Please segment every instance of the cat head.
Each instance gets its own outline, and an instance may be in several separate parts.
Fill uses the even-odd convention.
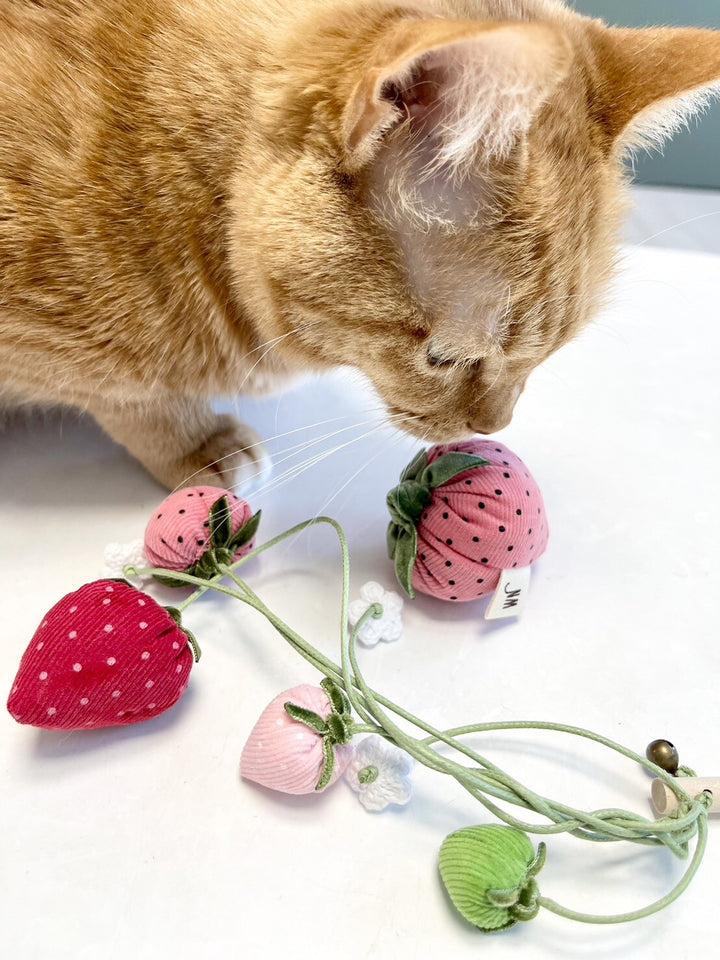
[[[248,307],[288,363],[307,366],[352,365],[367,374],[399,426],[425,439],[450,440],[505,427],[531,370],[582,329],[598,308],[612,272],[618,225],[623,206],[623,154],[649,137],[665,134],[720,78],[720,34],[709,30],[620,30],[577,15],[554,0],[423,0],[416,4],[321,5],[312,19],[301,21],[258,88],[259,135],[250,152],[255,158],[236,179],[238,215],[233,238]]]

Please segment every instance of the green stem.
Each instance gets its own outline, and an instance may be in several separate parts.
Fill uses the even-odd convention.
[[[363,624],[378,611],[372,605],[349,633],[348,628],[350,569],[348,544],[341,526],[330,517],[317,517],[297,525],[250,552],[232,565],[221,567],[218,576],[206,582],[188,574],[169,571],[174,578],[198,589],[177,608],[183,610],[209,590],[232,596],[261,613],[283,637],[307,662],[342,686],[354,710],[365,723],[355,725],[355,732],[373,732],[384,736],[426,766],[450,776],[503,822],[522,830],[540,835],[566,832],[589,840],[602,842],[624,840],[642,844],[665,845],[680,857],[687,856],[688,841],[697,834],[695,852],[683,877],[666,896],[639,911],[611,916],[598,916],[575,912],[543,897],[539,902],[547,909],[567,918],[592,923],[619,923],[653,914],[675,900],[687,887],[698,868],[706,846],[708,795],[692,799],[679,781],[643,757],[609,739],[580,728],[547,722],[520,721],[468,725],[441,732],[368,687],[357,660],[356,641]],[[560,732],[589,739],[628,757],[668,783],[685,811],[653,822],[625,810],[579,811],[534,793],[457,738],[468,735],[509,729],[534,729]],[[317,524],[329,524],[336,531],[342,552],[342,588],[340,618],[341,661],[338,666],[276,616],[235,572],[239,567],[280,542]],[[546,825],[526,823],[494,804],[486,795],[537,812],[551,822]],[[433,747],[440,742],[473,763],[471,767],[444,756]],[[421,740],[409,735],[389,716],[388,711],[426,734]],[[228,576],[237,589],[226,588],[219,581]],[[169,574],[164,570],[142,570],[141,574]]]
[[[622,914],[610,915],[596,915],[575,911],[565,907],[553,900],[542,896],[538,898],[538,903],[547,910],[565,918],[576,921],[601,925],[617,924],[645,918],[658,912],[671,904],[685,891],[694,877],[700,865],[706,848],[708,829],[707,816],[700,816],[697,821],[697,829],[698,839],[692,859],[682,878],[674,888],[665,896],[643,908]]]
[[[458,735],[502,729],[548,729],[583,736],[610,747],[642,764],[669,783],[682,802],[691,800],[676,780],[650,762],[608,739],[578,728],[553,723],[514,722],[506,724],[478,724],[444,732],[437,730],[402,708],[371,690],[364,681],[355,656],[354,639],[365,621],[373,615],[372,607],[365,613],[350,637],[347,632],[347,619],[341,620],[343,664],[339,666],[324,656],[267,608],[246,583],[236,576],[234,570],[249,558],[245,557],[231,566],[222,569],[222,576],[229,575],[243,593],[238,593],[214,581],[201,581],[187,574],[177,574],[178,578],[190,584],[204,584],[193,596],[197,598],[208,588],[239,599],[260,612],[299,653],[321,672],[341,681],[354,708],[368,723],[378,719],[387,737],[422,763],[438,771],[452,776],[495,815],[511,826],[541,835],[565,832],[591,839],[604,841],[622,839],[654,845],[664,842],[672,848],[672,836],[694,819],[691,814],[682,820],[652,822],[621,810],[622,818],[609,819],[613,811],[588,814],[546,799],[534,793],[456,739]],[[485,792],[497,798],[538,812],[553,821],[553,825],[545,826],[519,820],[488,801]],[[442,742],[472,760],[480,768],[474,770],[440,755],[428,745],[435,741]],[[421,741],[406,735],[380,707],[388,709],[430,735]],[[288,536],[324,519],[316,518],[286,532]],[[347,614],[347,590],[343,590],[343,610]],[[340,536],[342,532],[334,520],[328,520]],[[348,577],[345,570],[343,582],[347,587]],[[362,698],[355,693],[355,687],[361,691]],[[270,543],[283,540],[282,535]],[[657,834],[668,834],[660,840]]]

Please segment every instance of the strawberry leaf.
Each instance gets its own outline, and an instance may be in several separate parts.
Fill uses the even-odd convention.
[[[408,480],[417,480],[420,475],[427,465],[427,451],[424,449],[419,452],[407,466],[401,474],[400,481],[404,482]]]
[[[453,451],[449,452],[438,458],[431,464],[427,465],[418,478],[418,482],[429,490],[433,490],[451,481],[460,474],[476,467],[491,465],[489,460],[472,454]]]
[[[406,480],[388,492],[386,500],[388,509],[393,520],[404,527],[409,523],[414,524],[420,517],[423,511],[431,502],[432,498],[430,489],[415,480]]]
[[[226,544],[227,547],[233,554],[248,543],[255,537],[261,518],[262,511],[259,510],[233,535]]]
[[[210,547],[200,558],[197,562],[186,568],[183,572],[189,575],[205,580],[210,580],[222,573],[219,564],[229,565],[233,560],[234,554],[222,548],[214,548]],[[153,574],[153,578],[165,586],[176,588],[188,587],[188,583],[171,575],[159,574]]]
[[[417,525],[423,513],[432,502],[432,491],[467,471],[491,463],[484,458],[472,454],[455,451],[447,453],[428,464],[426,451],[421,451],[401,474],[401,482],[388,493],[386,501],[391,520],[387,532],[387,547],[389,556],[393,560],[398,581],[411,599],[415,596],[412,579],[418,546]]]
[[[166,607],[164,608],[185,635],[189,645],[193,651],[194,661],[197,663],[200,659],[202,654],[201,649],[194,635],[182,624],[180,611],[173,607]]]
[[[515,905],[518,901],[520,894],[520,890],[517,887],[508,889],[487,889],[487,898],[491,905],[498,908],[505,909]]]
[[[216,576],[220,572],[218,566],[220,562],[225,563],[232,562],[232,554],[228,560],[227,556],[222,555],[222,550],[211,548],[203,554],[197,562],[186,571],[189,574],[197,577],[201,579],[209,580]]]
[[[284,704],[284,709],[293,720],[304,724],[312,729],[324,737],[328,732],[328,726],[323,718],[313,711],[293,703],[288,702]]]
[[[349,714],[341,714],[332,712],[327,716],[328,734],[325,736],[334,744],[347,744],[353,738],[353,729],[354,725],[352,719]]]
[[[316,792],[324,789],[331,780],[335,764],[335,755],[334,746],[331,740],[327,737],[323,738],[322,746],[324,757],[324,762],[320,778],[315,787]]]
[[[329,677],[325,677],[321,682],[320,685],[328,697],[335,712],[339,714],[349,714],[351,710],[350,704],[343,690]]]
[[[543,841],[538,844],[536,856],[533,861],[529,865],[526,876],[528,879],[533,878],[541,871],[546,861],[546,845]]]
[[[415,591],[412,584],[413,572],[417,554],[418,543],[417,530],[413,524],[410,530],[401,528],[391,524],[388,529],[388,553],[394,564],[397,578],[400,584],[410,598],[415,598]]]
[[[232,535],[231,510],[227,496],[223,495],[214,503],[209,512],[210,530],[210,537],[212,545],[216,548],[225,546]]]

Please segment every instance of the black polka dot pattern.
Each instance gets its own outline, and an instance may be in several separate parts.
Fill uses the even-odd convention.
[[[432,493],[433,500],[418,522],[418,552],[413,582],[416,589],[456,602],[475,599],[493,593],[502,569],[528,565],[544,552],[547,540],[547,528],[541,494],[523,463],[503,445],[485,440],[476,440],[429,449],[429,463],[450,451],[472,452],[490,461],[490,465],[462,473]],[[540,510],[541,523],[528,526],[525,517],[529,509],[531,513]],[[482,565],[483,577],[477,577],[478,564]]]
[[[233,533],[240,529],[253,515],[249,505],[231,492],[213,487],[196,487],[189,490],[182,490],[170,495],[162,504],[149,523],[145,535],[145,551],[151,565],[177,571],[190,570],[207,551],[209,546],[210,510],[220,497],[226,496],[230,509],[231,523]],[[248,544],[236,553],[236,559],[248,552],[253,544]]]

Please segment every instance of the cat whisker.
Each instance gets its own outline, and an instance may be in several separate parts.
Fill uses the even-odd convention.
[[[313,446],[356,428],[375,423],[379,427],[386,425],[393,425],[398,418],[402,420],[409,419],[406,415],[386,415],[376,416],[360,422],[356,421],[335,431],[330,431],[308,441],[302,441],[284,449],[281,453],[285,454],[292,451],[289,455],[273,460],[274,466],[292,459],[296,452]],[[265,440],[257,441],[213,461],[185,478],[182,484],[177,486],[174,491],[187,484],[197,475],[206,469],[216,466],[233,457],[238,453],[260,447],[279,439],[309,430],[315,427],[344,420],[352,415],[348,414],[343,416],[331,418],[278,434]],[[260,468],[244,478],[245,483],[250,482],[262,474],[263,470]]]
[[[659,237],[671,232],[676,229],[708,218],[720,215],[720,210],[716,210],[697,215],[675,223],[632,245],[638,247],[642,247]]]
[[[245,356],[249,357],[250,355],[259,351],[268,346],[272,346],[297,333],[301,330],[313,324],[320,322],[319,320],[309,320],[297,325],[291,330],[274,338],[272,338],[262,343],[248,351]]]
[[[392,441],[393,437],[387,437],[384,442],[376,452],[369,458],[361,463],[361,464],[340,486],[334,493],[325,500],[315,514],[315,518],[326,515],[329,506],[357,477],[379,458],[386,453],[388,446]],[[284,552],[288,551],[301,534],[299,533],[287,540],[284,546]]]
[[[352,438],[348,441],[318,454],[292,466],[283,472],[270,479],[267,483],[257,490],[255,494],[263,493],[280,486],[295,478],[314,466],[328,458],[338,451],[380,431],[390,423],[391,426],[393,421],[383,420],[382,422],[376,421],[367,421],[376,423],[374,428],[360,435]],[[399,422],[401,423],[408,418],[402,417]],[[361,426],[364,424],[356,424],[353,426]]]
[[[304,461],[289,468],[279,475],[271,479],[255,491],[255,495],[274,490],[301,475],[308,470],[349,446],[376,434],[386,428],[390,421],[384,421],[377,424],[371,429],[361,434],[320,453]],[[398,423],[406,422],[410,418],[403,416]],[[395,425],[395,422],[390,422],[390,425]]]
[[[392,421],[387,418],[373,418],[365,421],[355,422],[338,430],[329,432],[313,438],[311,440],[298,443],[284,449],[281,453],[286,455],[273,459],[273,467],[293,459],[297,453],[308,449],[356,428],[366,426],[370,424],[375,424],[379,426]],[[248,479],[253,479],[260,474],[256,474]]]
[[[258,448],[264,448],[267,444],[298,433],[302,433],[317,427],[348,419],[352,414],[348,414],[334,417],[311,424],[301,426],[248,444],[244,447],[233,451],[207,464],[185,477],[183,481],[174,488],[173,493],[190,482],[193,478],[207,469],[218,465],[242,452],[248,451]],[[305,445],[305,440],[302,443],[295,445],[298,449]],[[247,479],[253,479],[262,471],[260,471]],[[334,434],[331,431],[327,436],[331,438]],[[375,422],[378,417],[366,422]],[[344,429],[351,429],[354,424]]]
[[[346,481],[328,498],[327,498],[319,509],[318,515],[323,515],[326,511],[329,505],[341,494],[343,490],[365,470],[381,456],[384,455],[390,443],[394,441],[393,436],[388,436],[380,446],[380,449],[368,459],[364,461],[358,469],[354,471]]]
[[[298,477],[313,467],[327,459],[340,450],[380,430],[381,426],[377,426],[362,435],[351,439],[319,453],[303,461],[288,468],[262,485],[254,491],[254,496],[259,496],[272,490],[273,492],[290,481]]]
[[[249,351],[245,356],[248,356],[261,350],[264,350],[247,372],[237,387],[238,392],[243,387],[257,367],[274,348],[281,342],[313,324],[320,322],[318,319],[305,321],[289,331],[263,343]]]
[[[295,331],[290,332],[282,335],[252,351],[249,351],[248,356],[257,350],[265,348],[261,354],[247,371],[238,385],[238,391],[242,388],[252,375],[255,370],[259,365],[278,343],[294,333]]]

